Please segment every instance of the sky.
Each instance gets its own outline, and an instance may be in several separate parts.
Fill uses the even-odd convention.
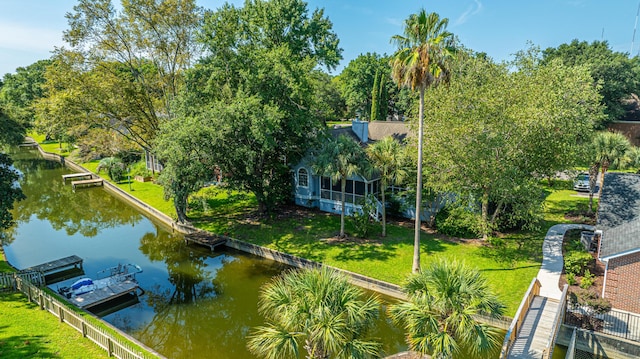
[[[555,47],[573,40],[587,41],[606,40],[614,51],[637,55],[640,48],[640,30],[634,35],[640,0],[483,0],[307,0],[310,9],[323,8],[340,40],[343,58],[340,65],[331,72],[336,75],[352,60],[364,53],[392,54],[395,50],[389,39],[394,35],[403,33],[404,19],[423,8],[428,12],[436,12],[443,18],[449,18],[448,30],[456,35],[466,48],[485,53],[498,62],[511,60],[516,52],[526,49],[530,43],[541,48]],[[64,14],[72,12],[77,0],[0,0],[0,76],[15,72],[16,68],[27,66],[39,60],[49,58],[54,47],[64,46],[61,33],[69,27]],[[197,0],[198,5],[211,10],[219,8],[225,1],[221,0]],[[244,0],[230,0],[233,5],[241,6]]]

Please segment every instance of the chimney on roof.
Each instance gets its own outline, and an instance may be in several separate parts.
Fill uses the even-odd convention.
[[[362,121],[355,119],[356,120],[352,120],[352,129],[353,133],[357,136],[362,143],[367,143],[368,141],[368,121]]]

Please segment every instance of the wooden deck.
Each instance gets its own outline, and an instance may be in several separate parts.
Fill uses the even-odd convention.
[[[87,172],[84,173],[78,173],[68,174],[62,175],[62,179],[65,184],[67,179],[87,178],[92,178],[94,174]]]
[[[21,270],[21,272],[36,271],[41,273],[45,275],[55,272],[67,269],[73,268],[77,268],[82,269],[83,259],[75,255],[67,257],[44,263]]]
[[[555,317],[560,304],[558,300],[548,298],[536,295],[526,315],[521,328],[516,339],[511,347],[508,358],[519,359],[542,359],[545,350],[550,338]]]
[[[80,187],[91,186],[102,186],[103,184],[103,179],[99,178],[94,179],[80,180],[79,180],[71,182],[74,192],[76,188],[80,186]]]
[[[69,301],[80,308],[87,309],[107,302],[136,291],[139,287],[137,282],[130,280],[114,283],[106,287],[97,289],[91,292],[70,298]]]
[[[198,232],[186,235],[184,236],[186,244],[191,244],[191,243],[207,247],[213,252],[217,246],[224,245],[226,242],[226,238],[208,233],[203,231],[198,231]]]

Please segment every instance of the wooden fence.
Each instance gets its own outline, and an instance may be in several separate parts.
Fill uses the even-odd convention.
[[[111,356],[122,359],[134,359],[163,358],[161,355],[146,347],[141,343],[121,333],[128,340],[119,339],[113,334],[104,329],[89,322],[80,315],[71,310],[64,304],[34,285],[27,279],[16,274],[15,279],[16,290],[23,292],[28,298],[30,302],[37,303],[42,310],[46,310],[58,318],[60,322],[64,322],[80,332],[83,336],[89,339],[105,350]],[[126,343],[127,340],[132,342],[144,349],[145,351],[136,350],[130,344]]]
[[[46,283],[43,275],[41,272],[33,271],[28,272],[10,273],[0,273],[0,291],[17,291],[17,278],[21,278],[22,280],[26,280],[32,283],[37,286],[42,286]]]
[[[534,278],[531,283],[521,303],[505,336],[501,352],[500,358],[507,358],[511,346],[515,340],[521,327],[522,323],[535,296],[539,295],[541,285],[537,278]]]

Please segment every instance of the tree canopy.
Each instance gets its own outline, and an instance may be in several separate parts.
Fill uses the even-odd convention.
[[[543,63],[548,63],[556,59],[568,66],[575,66],[586,65],[589,69],[594,82],[600,85],[599,89],[605,109],[604,111],[607,116],[604,120],[601,126],[611,121],[623,119],[626,112],[623,101],[633,93],[638,94],[640,82],[640,57],[629,58],[628,54],[612,51],[607,41],[594,41],[590,43],[576,39],[568,44],[563,44],[555,48],[548,48],[543,51]]]
[[[464,57],[454,73],[454,79],[448,87],[438,88],[427,93],[425,102],[432,104],[429,113],[428,137],[424,152],[429,171],[447,173],[446,179],[461,199],[473,198],[481,203],[483,230],[485,237],[500,221],[503,225],[522,227],[535,224],[541,211],[542,198],[538,178],[577,165],[582,146],[589,141],[594,123],[598,123],[602,116],[599,96],[586,67],[568,67],[557,61],[545,64],[540,63],[535,51],[520,53],[517,61],[509,66],[495,64],[480,57]],[[436,181],[444,177],[434,176],[430,180]]]
[[[331,30],[331,23],[318,8],[309,14],[306,3],[300,0],[288,0],[270,1],[254,0],[245,2],[244,7],[238,8],[228,4],[206,14],[203,26],[198,36],[207,53],[186,75],[186,90],[181,95],[177,105],[182,116],[186,117],[206,114],[212,119],[211,128],[215,135],[215,149],[210,154],[225,176],[225,181],[233,188],[251,191],[256,195],[261,211],[270,211],[290,197],[292,181],[289,167],[299,161],[314,144],[318,133],[324,130],[322,108],[315,95],[319,80],[314,70],[322,66],[331,68],[338,64],[341,54],[336,34]]]
[[[184,70],[189,67],[198,51],[194,41],[195,33],[201,21],[201,10],[195,5],[195,1],[170,1],[128,0],[122,2],[122,10],[117,10],[110,0],[89,1],[80,0],[71,13],[66,14],[70,28],[63,35],[70,49],[57,49],[53,66],[49,66],[46,89],[49,99],[41,104],[41,119],[47,126],[63,120],[61,114],[66,114],[73,126],[80,124],[109,129],[118,132],[143,147],[149,148],[162,120],[173,117],[173,101],[182,86]]]

